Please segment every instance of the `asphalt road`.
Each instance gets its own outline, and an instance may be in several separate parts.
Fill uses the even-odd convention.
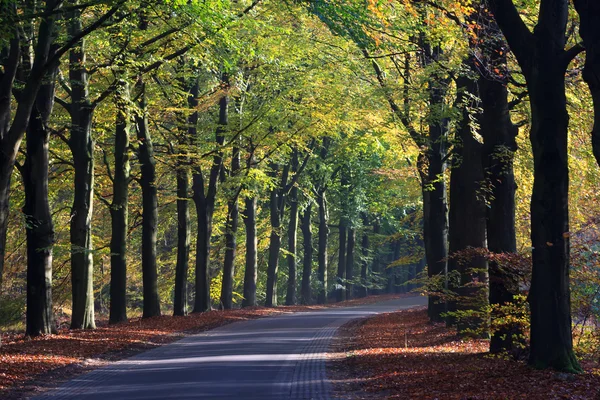
[[[36,399],[95,399],[266,399],[328,399],[329,387],[325,371],[325,359],[329,342],[339,327],[350,320],[367,316],[426,304],[427,297],[414,297],[355,307],[326,309],[321,311],[305,312],[234,323],[157,348],[78,377]]]

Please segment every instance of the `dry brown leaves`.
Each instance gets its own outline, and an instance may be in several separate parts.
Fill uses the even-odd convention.
[[[258,318],[289,312],[308,311],[331,307],[349,306],[372,303],[400,297],[400,295],[376,296],[323,306],[285,306],[274,308],[253,307],[240,310],[214,311],[182,317],[164,316],[146,319],[132,318],[129,322],[110,326],[104,321],[100,321],[96,330],[60,330],[58,334],[29,339],[22,334],[3,335],[0,350],[0,398],[4,398],[12,388],[42,377],[52,371],[75,364],[89,363],[94,359],[117,359],[130,355],[131,349],[139,351],[177,340],[188,334],[209,330],[233,322]]]
[[[534,370],[521,362],[493,358],[487,354],[487,341],[460,341],[453,330],[447,329],[444,324],[430,324],[424,308],[380,315],[344,327],[336,350],[346,354],[329,364],[333,369],[333,379],[338,382],[337,389],[346,393],[357,390],[365,394],[353,398],[433,399],[525,399],[529,400],[546,399],[600,399],[600,377],[598,366],[586,365],[584,374],[574,376],[548,371]]]

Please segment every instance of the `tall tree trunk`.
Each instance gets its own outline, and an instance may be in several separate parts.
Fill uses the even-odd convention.
[[[482,103],[481,130],[484,141],[482,156],[487,178],[491,184],[487,200],[489,205],[486,209],[487,224],[487,242],[489,251],[493,253],[513,253],[517,251],[515,225],[515,198],[516,186],[513,165],[514,155],[517,149],[515,138],[518,133],[518,129],[510,119],[508,99],[508,91],[504,82],[500,80],[491,80],[480,76],[479,81],[480,95]],[[492,262],[489,266],[489,300],[492,305],[500,305],[513,302],[514,293],[507,287],[510,279],[498,265]],[[490,343],[490,352],[495,353],[514,350],[513,335],[519,332],[512,330],[501,330],[493,334]],[[502,39],[499,43],[494,43],[494,49],[502,51],[502,60],[498,60],[502,66],[506,66],[505,44]]]
[[[350,227],[348,230],[347,241],[346,270],[346,299],[350,299],[353,298],[353,293],[354,287],[352,283],[353,277],[353,273],[355,261],[354,252],[355,248],[356,232],[354,228]]]
[[[223,273],[221,297],[221,302],[224,309],[231,309],[233,306],[233,284],[235,272],[235,265],[236,249],[237,245],[236,238],[239,221],[239,215],[238,194],[236,193],[233,198],[228,201],[228,205],[226,227],[225,237],[226,245]],[[232,156],[231,176],[236,176],[240,170],[240,149],[234,146]]]
[[[142,190],[142,267],[143,289],[143,317],[147,318],[161,315],[158,288],[157,253],[158,205],[158,194],[156,184],[156,162],[154,154],[153,144],[148,125],[147,105],[145,84],[141,78],[138,82],[140,114],[136,117],[137,135],[139,142],[138,152],[141,174],[139,182]]]
[[[420,169],[426,165],[426,172],[422,174],[424,220],[425,225],[424,229],[425,245],[429,276],[432,277],[447,274],[448,238],[448,213],[446,183],[444,177],[446,169],[446,146],[449,122],[447,118],[443,117],[445,106],[445,96],[448,86],[448,82],[440,77],[432,76],[429,81],[429,99],[430,115],[428,145],[425,155],[420,161]],[[428,314],[432,321],[443,321],[441,315],[445,310],[445,304],[441,303],[435,296],[429,296]],[[425,58],[422,64],[427,65],[437,61],[441,57],[442,51],[439,46],[432,47],[427,43],[423,43]]]
[[[25,201],[23,212],[26,221],[27,245],[27,298],[26,335],[35,336],[56,332],[53,319],[52,294],[52,250],[55,240],[52,216],[48,199],[49,151],[49,132],[47,128],[47,123],[53,109],[56,77],[58,67],[54,66],[47,75],[48,82],[40,88],[26,134],[27,138],[26,159],[23,170],[23,179],[25,191]]]
[[[110,208],[112,232],[110,245],[111,261],[110,310],[109,323],[117,323],[127,321],[127,242],[128,220],[128,209],[130,174],[129,151],[129,139],[131,118],[129,112],[129,88],[125,80],[118,81],[116,93],[116,107],[117,111],[116,120],[114,155],[113,198]]]
[[[70,147],[72,152],[74,167],[74,196],[71,214],[70,234],[71,246],[71,272],[73,308],[71,322],[71,329],[95,328],[94,311],[92,224],[94,189],[94,143],[92,137],[92,126],[93,108],[89,96],[89,89],[86,59],[85,43],[82,39],[69,53],[69,77],[71,84],[71,124]],[[70,20],[69,33],[72,37],[77,35],[83,30],[80,10],[74,10]]]
[[[19,66],[21,58],[21,45],[23,41],[18,26],[7,30],[8,34],[7,52],[0,75],[0,150],[0,205],[0,286],[1,288],[5,257],[8,223],[11,179],[20,145],[29,122],[37,95],[45,77],[53,41],[57,15],[54,11],[61,3],[55,0],[45,1],[43,13],[47,15],[40,23],[34,46],[33,63],[25,84],[19,95],[19,101],[15,111],[12,107],[12,99],[13,85]],[[17,20],[17,8],[16,3],[5,3],[0,6],[0,11],[9,19]]]
[[[198,226],[198,231],[196,249],[196,256],[195,303],[193,312],[202,312],[209,311],[211,307],[210,290],[210,277],[209,264],[213,217],[219,178],[221,173],[223,161],[222,150],[224,135],[228,122],[228,111],[229,99],[228,94],[224,94],[219,101],[219,116],[218,127],[216,131],[216,151],[210,171],[208,184],[205,190],[204,176],[200,166],[196,166],[193,176],[193,198],[196,206]],[[222,79],[223,85],[228,85],[229,81],[227,75],[223,73]]]
[[[312,203],[309,203],[301,217],[301,229],[303,236],[303,245],[304,249],[303,264],[301,287],[301,303],[307,305],[311,303],[311,283],[312,261],[313,257],[312,236],[311,216],[312,210]]]
[[[184,166],[180,166],[177,172],[177,209],[178,231],[177,258],[174,299],[174,315],[179,316],[187,315],[188,291],[187,286],[187,282],[189,263],[190,241],[190,233],[189,192],[189,170]]]
[[[344,301],[346,293],[345,287],[346,263],[346,257],[348,225],[347,219],[341,215],[339,223],[339,241],[338,262],[337,277],[336,300],[338,302]]]
[[[569,276],[569,256],[570,250],[568,200],[569,179],[568,170],[568,127],[569,117],[566,106],[565,75],[569,62],[576,52],[565,51],[569,4],[567,0],[542,0],[537,25],[533,33],[529,31],[512,2],[508,0],[490,0],[489,5],[520,65],[526,78],[531,104],[532,124],[530,136],[534,161],[534,181],[531,205],[531,227],[533,271],[529,300],[531,313],[530,354],[529,363],[539,368],[551,368],[571,372],[581,371],[572,347]]]
[[[381,276],[381,256],[380,251],[381,245],[376,245],[374,251],[372,265],[371,269],[373,274],[380,278]],[[373,228],[373,232],[376,243],[380,244],[379,237],[378,237],[381,232],[381,228],[379,218],[374,221]],[[382,293],[382,289],[378,286],[372,291],[374,295],[378,295]],[[379,280],[377,282],[379,285]]]
[[[480,116],[480,105],[470,100],[479,97],[477,82],[468,76],[462,76],[457,81],[459,94],[456,102],[463,107],[462,118],[458,126],[453,153],[450,183],[449,250],[450,257],[448,264],[448,271],[459,271],[461,275],[461,287],[452,289],[458,292],[461,297],[457,304],[449,304],[450,310],[460,309],[466,311],[484,309],[488,302],[487,284],[488,280],[487,260],[481,255],[470,260],[454,257],[459,252],[470,248],[486,248],[486,204],[480,190],[485,179],[481,155],[482,145],[473,137],[472,120],[479,124]],[[482,329],[487,336],[489,321],[474,317],[468,319],[464,318],[458,321],[459,334]],[[465,65],[470,71],[472,66],[468,60]],[[474,277],[477,277],[478,285],[473,285]],[[450,318],[448,322],[455,323],[454,318]]]
[[[580,19],[579,34],[582,38],[586,53],[585,62],[583,73],[583,79],[588,85],[592,96],[594,111],[594,122],[592,132],[592,143],[593,153],[599,166],[600,164],[600,24],[600,5],[597,1],[589,0],[574,0],[574,4]]]
[[[190,245],[189,182],[189,167],[190,161],[187,148],[197,133],[198,113],[196,109],[198,105],[199,86],[197,78],[191,88],[188,98],[188,105],[191,110],[195,110],[189,115],[188,119],[187,136],[183,131],[179,144],[182,149],[182,153],[178,159],[177,182],[177,194],[178,198],[177,203],[178,234],[177,257],[174,300],[174,315],[183,316],[187,314],[188,310],[188,277]]]
[[[327,264],[328,258],[327,254],[329,230],[328,224],[329,216],[327,204],[326,194],[324,189],[319,189],[317,195],[317,200],[319,216],[319,229],[318,234],[319,238],[318,249],[318,269],[319,291],[317,298],[317,304],[325,304],[327,301]]]
[[[365,230],[362,236],[361,242],[362,256],[363,258],[361,264],[361,284],[358,293],[359,297],[364,297],[368,296],[369,276],[369,265],[368,260],[370,244],[369,237]]]
[[[296,304],[296,298],[297,254],[296,250],[297,242],[298,219],[299,215],[298,206],[298,187],[294,184],[291,189],[289,195],[290,213],[288,229],[288,253],[287,257],[288,267],[288,277],[286,297],[286,305],[292,305]],[[294,174],[298,173],[299,162],[298,159],[298,150],[296,147],[293,152],[291,167],[292,171]]]
[[[277,281],[279,254],[281,245],[281,224],[279,204],[279,188],[271,189],[269,206],[270,210],[271,232],[270,236],[269,253],[267,273],[267,282],[265,306],[268,307],[272,307],[277,306]]]
[[[246,261],[243,292],[244,298],[242,302],[242,307],[249,307],[257,305],[256,296],[257,270],[257,236],[256,217],[257,201],[256,197],[245,198],[245,209],[243,214],[246,233]]]

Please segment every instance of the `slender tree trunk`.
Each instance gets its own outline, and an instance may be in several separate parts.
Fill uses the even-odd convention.
[[[339,243],[338,262],[337,277],[336,300],[338,302],[344,301],[346,296],[345,284],[346,272],[346,257],[347,245],[348,223],[346,218],[342,215],[339,222]]]
[[[214,210],[219,178],[221,173],[223,161],[221,146],[224,142],[224,135],[228,122],[228,112],[229,98],[226,93],[219,101],[219,119],[216,134],[216,151],[210,171],[209,180],[206,190],[203,173],[199,166],[196,166],[196,170],[193,176],[193,198],[196,206],[198,226],[198,231],[196,249],[196,256],[195,303],[193,312],[202,312],[209,311],[211,307],[210,290],[210,273],[209,269],[210,245]],[[227,75],[223,74],[222,81],[226,86],[229,82]]]
[[[350,299],[353,298],[354,292],[353,294],[354,287],[352,283],[355,260],[354,254],[356,237],[356,230],[351,226],[348,230],[347,241],[346,270],[346,299]]]
[[[187,282],[189,262],[190,242],[190,233],[189,194],[189,171],[185,166],[181,166],[177,173],[177,194],[178,198],[177,203],[178,235],[176,272],[174,300],[174,315],[179,316],[187,315],[188,292],[187,287]]]
[[[377,275],[379,279],[381,276],[381,261],[380,246],[375,246],[373,257],[372,266],[371,268],[373,275]],[[378,241],[375,243],[380,243],[378,236],[379,236],[381,232],[381,228],[379,219],[377,218],[374,222],[373,226],[373,230],[374,238]],[[374,295],[378,295],[382,293],[382,289],[378,286],[372,291]],[[377,282],[379,285],[379,280]]]
[[[361,264],[361,284],[358,293],[359,297],[364,297],[368,296],[369,276],[369,265],[368,260],[370,244],[368,233],[364,232],[363,233],[361,241],[362,256],[363,258]]]
[[[317,197],[317,202],[319,210],[319,229],[318,234],[319,238],[318,249],[318,268],[319,292],[317,296],[317,304],[325,304],[327,301],[327,266],[328,254],[327,256],[329,229],[328,225],[329,215],[327,205],[326,193],[323,189],[319,189]]]
[[[311,303],[311,278],[313,254],[312,239],[311,212],[312,214],[312,203],[309,203],[301,217],[301,229],[303,236],[303,245],[304,249],[303,266],[301,286],[301,303],[307,305]]]
[[[23,170],[23,179],[25,191],[25,201],[23,212],[26,221],[27,245],[27,302],[26,335],[35,336],[57,332],[53,319],[52,296],[52,250],[55,240],[52,216],[48,199],[49,153],[49,132],[47,128],[47,123],[53,109],[57,67],[53,67],[47,76],[48,82],[40,88],[26,134],[27,138],[26,159]]]
[[[143,289],[143,317],[147,318],[161,315],[158,288],[157,253],[158,205],[158,194],[156,184],[156,164],[152,139],[150,133],[148,124],[147,105],[145,83],[140,79],[138,86],[140,93],[139,103],[141,114],[136,117],[137,131],[137,136],[140,143],[138,150],[141,174],[140,181],[142,192],[142,267]]]
[[[92,137],[92,129],[93,109],[89,97],[89,87],[86,60],[85,41],[81,40],[69,53],[69,77],[71,84],[71,126],[70,147],[72,152],[74,167],[74,197],[72,206],[70,231],[71,239],[71,272],[73,309],[71,323],[71,329],[95,328],[94,314],[93,269],[92,223],[94,190],[94,143]],[[76,36],[83,30],[80,10],[76,10],[71,17],[69,28],[69,35]]]
[[[246,233],[246,261],[243,292],[244,294],[244,298],[242,302],[242,307],[249,307],[257,305],[256,296],[257,270],[257,238],[256,217],[257,201],[256,197],[252,197],[245,200],[245,209],[243,214]]]
[[[288,229],[288,253],[287,257],[288,267],[288,277],[286,297],[286,305],[292,305],[296,304],[297,259],[297,254],[296,250],[297,242],[298,218],[299,217],[298,204],[298,187],[294,184],[291,189],[289,195],[290,213]],[[294,148],[294,152],[292,157],[291,168],[294,174],[298,173],[299,162],[298,159],[298,150]]]
[[[109,323],[117,323],[127,321],[127,246],[128,212],[130,174],[129,151],[129,139],[131,118],[129,112],[129,87],[125,81],[121,80],[117,86],[116,97],[116,107],[117,111],[116,120],[114,156],[113,197],[110,209],[112,232],[110,245],[111,261],[110,310]]]
[[[179,144],[183,148],[183,153],[178,160],[177,181],[177,197],[178,234],[177,257],[174,300],[174,315],[181,316],[187,315],[188,309],[188,277],[190,246],[190,241],[189,184],[190,177],[189,168],[190,161],[187,148],[197,133],[198,111],[193,111],[188,118],[188,122],[187,135],[183,134]],[[196,79],[188,97],[188,104],[191,110],[195,110],[198,105],[199,85]]]
[[[236,238],[239,221],[239,214],[238,195],[236,193],[233,199],[228,200],[228,206],[225,237],[226,245],[223,273],[221,300],[224,309],[231,309],[233,306],[232,297],[233,299],[233,284],[235,272],[235,265],[236,249],[237,245]],[[239,173],[240,167],[240,149],[237,147],[233,147],[231,176],[235,176]]]
[[[269,254],[267,274],[267,282],[265,306],[268,307],[272,307],[277,306],[277,281],[279,254],[281,246],[281,234],[280,230],[281,226],[278,189],[272,189],[270,196],[270,211],[271,229],[269,249]]]

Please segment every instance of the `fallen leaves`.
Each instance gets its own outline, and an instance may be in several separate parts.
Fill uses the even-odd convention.
[[[355,392],[354,398],[340,395],[344,398],[379,399],[487,399],[599,399],[600,378],[597,365],[585,365],[586,373],[579,375],[569,375],[548,371],[533,370],[524,363],[488,356],[488,342],[483,340],[463,341],[457,337],[454,330],[446,328],[445,324],[431,324],[428,320],[426,310],[422,308],[380,315],[358,322],[349,324],[342,328],[340,336],[335,345],[336,351],[347,356],[334,358],[329,365],[336,389],[341,393]]]

